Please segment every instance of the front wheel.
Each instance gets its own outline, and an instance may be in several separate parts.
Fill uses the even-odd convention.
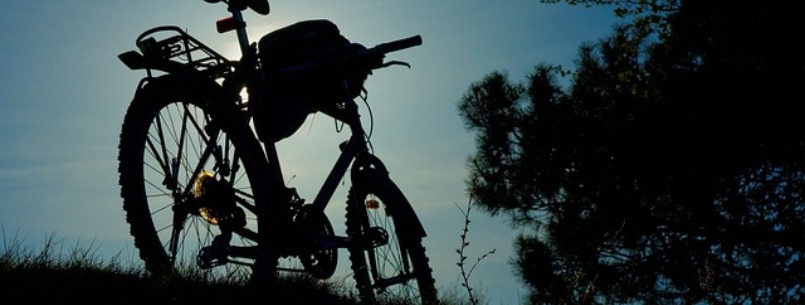
[[[347,205],[346,221],[347,233],[354,242],[349,247],[351,266],[360,297],[365,303],[400,304],[436,304],[438,300],[431,268],[420,236],[405,235],[406,225],[412,223],[415,216],[402,213],[394,213],[396,207],[409,204],[403,194],[393,182],[387,179],[382,179],[354,186],[350,190]]]

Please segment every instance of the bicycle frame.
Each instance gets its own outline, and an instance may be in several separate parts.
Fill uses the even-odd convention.
[[[380,159],[370,154],[365,136],[364,130],[358,112],[358,107],[354,100],[347,100],[345,109],[337,111],[321,110],[325,114],[343,122],[349,127],[351,135],[348,140],[339,145],[341,152],[327,177],[320,187],[311,205],[314,212],[323,214],[338,186],[338,182],[343,179],[347,171],[353,163],[364,165],[360,167],[353,167],[353,176],[362,175],[358,168],[382,172],[383,176],[387,177],[388,172]],[[268,141],[263,143],[265,154],[270,168],[271,186],[274,195],[273,202],[257,208],[263,216],[271,213],[268,206],[282,206],[289,201],[279,195],[284,193],[284,179],[275,143]],[[241,11],[236,9],[230,9],[232,16],[230,20],[223,19],[218,21],[219,31],[222,33],[232,29],[236,31],[240,49],[243,58],[253,58],[254,49],[250,45],[245,23]],[[425,229],[410,206],[404,207],[394,207],[400,213],[408,214],[413,221],[409,234],[416,237],[426,237]],[[341,241],[335,246],[339,248],[347,247],[343,238],[337,238]],[[247,91],[249,85],[257,83],[253,81],[247,81]],[[231,26],[231,28],[220,28],[225,25]],[[262,223],[267,222],[258,222],[258,226]]]

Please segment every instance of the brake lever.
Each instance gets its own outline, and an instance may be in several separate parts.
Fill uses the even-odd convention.
[[[401,61],[394,60],[392,61],[386,62],[381,65],[380,68],[385,68],[387,67],[396,65],[403,66],[410,68],[411,68],[411,65],[409,63]]]

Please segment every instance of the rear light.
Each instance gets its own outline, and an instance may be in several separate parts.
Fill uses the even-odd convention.
[[[218,32],[220,33],[224,33],[235,29],[239,27],[238,22],[232,17],[227,18],[221,19],[216,22],[216,27]],[[242,23],[240,26],[245,26],[245,23]]]

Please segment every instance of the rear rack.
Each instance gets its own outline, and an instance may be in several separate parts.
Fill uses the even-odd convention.
[[[221,78],[234,71],[234,63],[188,34],[177,26],[162,26],[153,28],[144,32],[137,38],[136,43],[144,59],[144,65],[150,77],[153,69],[163,70],[158,67],[169,66],[179,64],[201,72],[213,79]]]

